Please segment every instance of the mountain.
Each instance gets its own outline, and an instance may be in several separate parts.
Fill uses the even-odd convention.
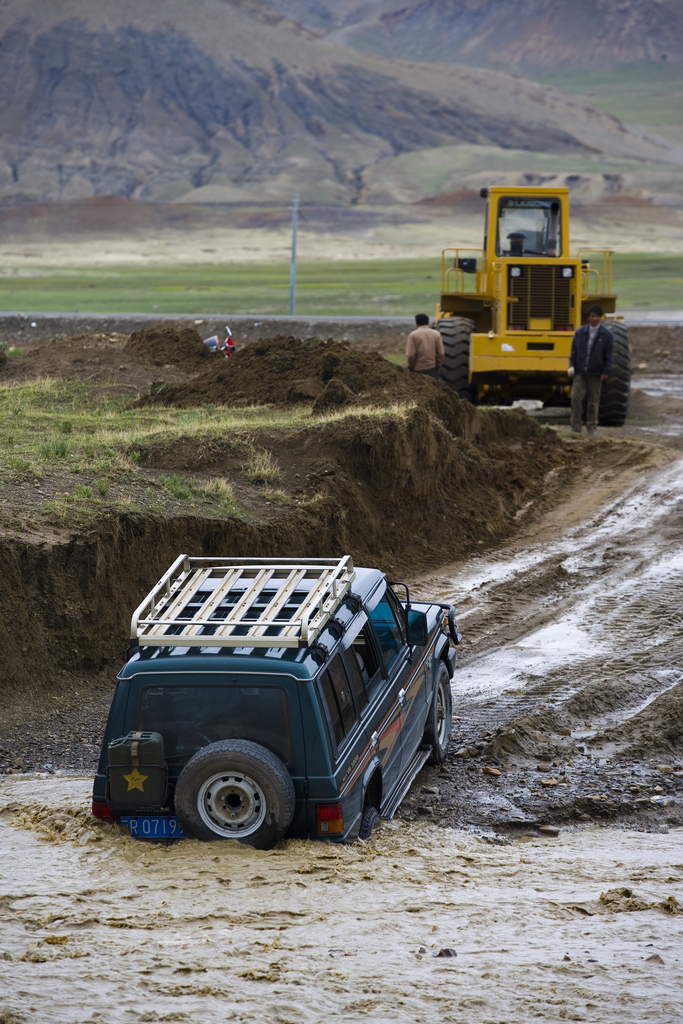
[[[339,0],[334,4],[314,4],[309,0],[268,0],[270,6],[291,18],[325,31],[329,40],[365,52],[414,61],[465,63],[472,66],[505,68],[527,75],[552,75],[563,69],[607,69],[624,62],[683,60],[683,2],[679,0],[420,0],[416,3],[397,0],[381,0],[372,4],[358,0]]]
[[[110,195],[166,201],[265,201],[291,195],[292,185],[305,186],[308,201],[353,202],[363,200],[364,176],[384,160],[432,148],[464,143],[533,151],[665,161],[672,157],[664,144],[629,131],[616,119],[560,92],[495,71],[390,61],[335,46],[255,0],[128,0],[1,0],[0,15],[0,204]]]

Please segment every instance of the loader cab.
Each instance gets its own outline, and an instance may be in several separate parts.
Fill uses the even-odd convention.
[[[495,252],[490,254],[491,258],[502,257],[521,258],[525,257],[556,258],[568,255],[568,229],[567,196],[547,194],[524,195],[503,193],[491,195],[487,217],[491,222],[488,226],[487,238],[495,239]]]

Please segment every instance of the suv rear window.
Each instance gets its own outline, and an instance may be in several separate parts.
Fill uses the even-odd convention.
[[[199,685],[177,686],[146,686],[142,691],[137,725],[138,729],[157,731],[163,735],[165,758],[182,764],[207,744],[226,739],[244,739],[259,743],[271,750],[286,764],[291,761],[291,749],[287,694],[280,686]]]

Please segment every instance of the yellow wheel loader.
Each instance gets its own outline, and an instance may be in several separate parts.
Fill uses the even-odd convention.
[[[574,331],[587,322],[590,305],[602,306],[614,338],[614,371],[602,388],[599,421],[602,426],[623,426],[627,414],[630,383],[630,353],[627,329],[615,315],[616,296],[612,291],[611,250],[584,249],[570,256],[568,188],[493,187],[480,190],[481,197],[487,200],[483,249],[447,248],[442,253],[441,299],[436,311],[436,326],[443,338],[445,353],[442,377],[462,397],[476,403],[505,404],[519,398],[541,399],[546,405],[567,405],[570,397],[569,359]]]

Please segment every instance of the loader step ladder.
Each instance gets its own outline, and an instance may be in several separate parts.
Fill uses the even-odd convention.
[[[141,646],[262,648],[311,647],[350,591],[355,575],[352,558],[346,555],[340,559],[254,559],[194,557],[181,554],[132,615],[130,638]]]

